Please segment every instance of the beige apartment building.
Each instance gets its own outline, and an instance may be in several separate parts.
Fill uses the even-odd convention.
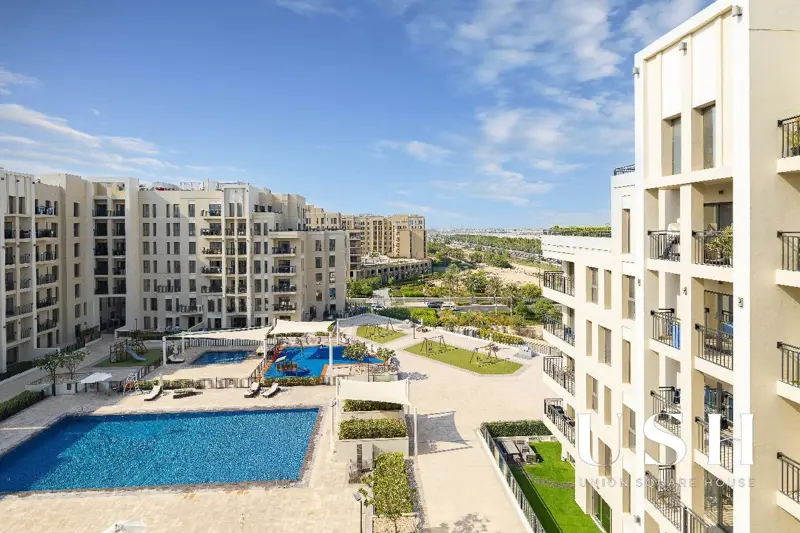
[[[800,3],[795,0],[718,1],[636,54],[633,75],[635,94],[635,165],[617,168],[611,181],[612,230],[607,237],[544,235],[543,255],[563,261],[562,271],[546,275],[544,295],[562,305],[562,319],[546,323],[544,337],[559,350],[544,360],[545,381],[555,394],[545,402],[546,424],[563,445],[565,457],[576,464],[576,502],[609,532],[800,532],[800,332],[800,230],[797,206],[800,196],[800,70],[782,57],[783,50],[800,50]],[[580,433],[588,434],[588,461],[580,459]],[[590,432],[584,425],[586,413],[591,416]]]
[[[82,330],[100,325],[103,330],[189,328],[199,324],[210,329],[262,326],[277,319],[312,320],[334,315],[345,308],[348,241],[343,230],[308,229],[305,199],[300,195],[280,194],[246,183],[141,184],[137,178],[83,178],[65,174],[38,176],[0,171],[0,204],[5,226],[0,244],[4,249],[5,293],[0,310],[6,318],[6,332],[0,339],[0,373],[15,362],[28,360],[78,339]]]

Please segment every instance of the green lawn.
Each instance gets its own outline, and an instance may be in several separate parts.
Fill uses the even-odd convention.
[[[521,468],[513,467],[513,473],[547,533],[597,533],[598,528],[593,519],[584,513],[575,501],[575,489],[552,486],[542,483],[532,484]],[[535,443],[535,448],[542,459],[540,463],[533,465],[527,465],[523,468],[530,478],[554,481],[556,485],[563,483],[575,484],[575,470],[569,462],[561,460],[561,444],[557,442]]]
[[[424,342],[417,344],[405,349],[408,352],[429,357],[435,360],[454,366],[475,372],[481,374],[510,374],[515,372],[522,366],[520,363],[498,358],[488,358],[485,353],[476,356],[471,351],[449,345],[444,345],[443,352],[438,343],[430,343],[433,347],[432,351],[426,352],[424,348],[425,342]]]
[[[381,326],[360,326],[357,330],[357,336],[370,340],[377,343],[387,343],[402,337],[406,335],[401,332],[392,330]]]
[[[162,349],[152,349],[141,355],[141,356],[146,358],[146,361],[138,361],[129,356],[125,361],[112,363],[109,358],[93,366],[100,367],[121,367],[144,366],[152,364],[153,362],[162,357]]]

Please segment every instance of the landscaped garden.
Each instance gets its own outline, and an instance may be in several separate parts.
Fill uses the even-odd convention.
[[[151,365],[158,360],[162,358],[162,349],[151,349],[139,356],[145,358],[145,361],[140,361],[133,358],[128,355],[127,359],[116,362],[112,362],[108,358],[93,366],[102,367],[122,367],[145,366]]]
[[[513,474],[547,533],[596,533],[599,529],[592,518],[584,513],[575,501],[575,469],[569,462],[561,461],[561,444],[557,442],[537,442],[532,444],[541,459],[539,463],[522,467],[512,467]]]
[[[522,365],[516,362],[497,357],[486,350],[472,351],[454,346],[432,339],[426,339],[425,341],[404,349],[411,353],[424,356],[453,366],[481,374],[510,374],[516,372]]]
[[[388,327],[373,325],[364,325],[357,328],[357,336],[364,338],[377,343],[387,343],[405,336],[405,334],[399,331],[394,330],[392,326]]]

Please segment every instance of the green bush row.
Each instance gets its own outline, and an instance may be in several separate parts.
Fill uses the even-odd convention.
[[[517,336],[482,328],[478,330],[479,337],[499,343],[510,345],[520,345],[525,343],[524,339]]]
[[[519,420],[517,421],[505,421],[489,422],[485,424],[491,436],[496,437],[531,436],[540,436],[551,435],[551,433],[541,420]]]
[[[371,476],[371,486],[375,503],[375,508],[377,515],[396,515],[400,513],[413,513],[413,492],[409,483],[405,460],[403,454],[399,452],[384,453],[377,456],[374,469]]]
[[[388,402],[358,400],[344,400],[343,409],[346,412],[377,411],[394,411],[399,410],[403,407],[399,404]]]
[[[0,420],[4,420],[8,418],[45,398],[44,390],[36,392],[32,391],[25,391],[3,402],[0,402]]]
[[[287,386],[309,386],[324,385],[325,381],[323,377],[280,377],[276,378],[263,378],[261,381],[261,387],[267,387],[276,382],[280,385]],[[215,380],[213,377],[206,380],[194,380],[190,379],[168,380],[164,380],[164,390],[172,390],[188,388],[206,388],[205,383]],[[140,390],[151,390],[160,381],[156,380],[149,380],[147,381],[138,381]]]
[[[358,419],[354,420],[348,420],[340,422],[339,433],[339,440],[366,439],[395,438],[407,436],[407,428],[404,420],[394,419]]]

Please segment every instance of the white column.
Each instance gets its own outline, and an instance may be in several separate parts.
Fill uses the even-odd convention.
[[[167,344],[166,337],[162,337],[162,365],[166,365],[167,363]]]
[[[328,372],[332,372],[333,360],[333,338],[332,333],[329,333],[329,365]]]

